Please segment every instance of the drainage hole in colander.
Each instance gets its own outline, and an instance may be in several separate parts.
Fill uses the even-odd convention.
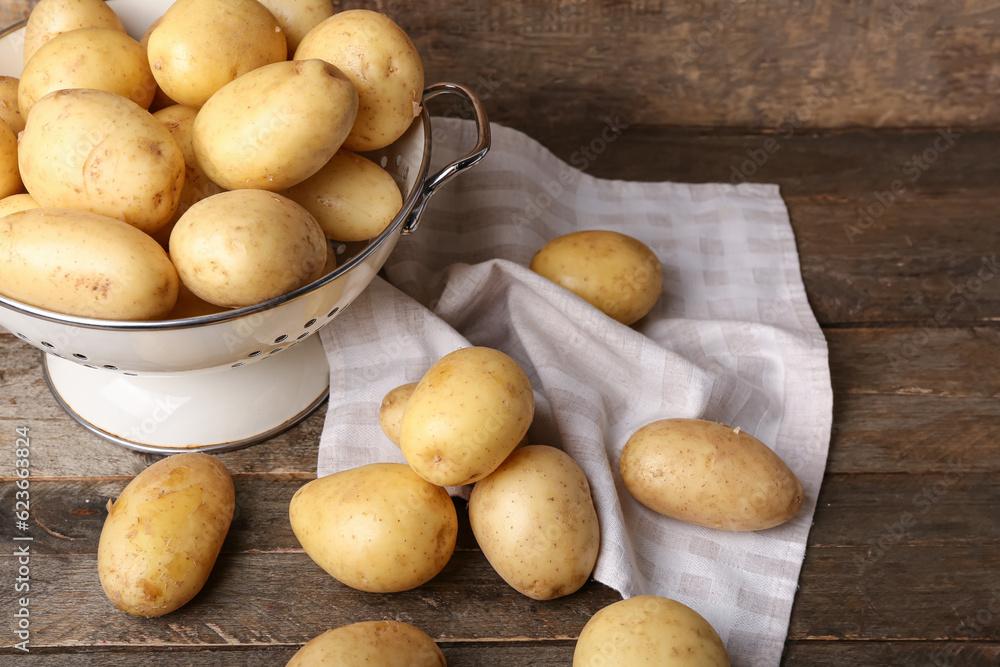
[[[310,335],[311,332],[304,332],[298,336],[296,340],[301,340],[305,338]]]
[[[284,341],[288,338],[288,335],[281,335],[274,340],[275,345]]]
[[[398,167],[402,164],[402,156],[401,154],[397,154],[394,159],[394,164],[397,168]]]
[[[245,362],[239,362],[232,364],[231,367],[236,368],[245,365]]]
[[[118,370],[118,367],[113,365],[107,364],[103,365],[103,368],[109,370]]]
[[[339,310],[339,306],[334,308],[327,314],[328,319],[334,316]]]
[[[75,353],[74,352],[73,357],[80,360],[88,360],[88,356],[79,353]]]
[[[41,341],[40,344],[45,347],[52,350],[56,349],[55,345],[45,341]]]
[[[409,165],[405,165],[407,166],[404,166],[401,172],[403,179],[407,179],[409,170]]]
[[[16,337],[17,336],[23,340],[30,342],[30,338],[28,338],[25,334],[21,333],[16,333]]]
[[[132,372],[131,372],[125,372],[124,375],[129,376],[136,377],[140,374]]]
[[[379,163],[384,169],[387,165],[388,163],[388,157],[383,155],[380,159]]]
[[[262,350],[256,350],[258,351],[251,352],[248,356],[252,358],[252,357],[256,357],[262,354]]]
[[[269,355],[272,355],[276,353],[281,351],[283,348],[281,347],[280,347],[272,349],[269,353]]]
[[[339,244],[334,250],[337,255],[341,255],[345,253],[347,249],[347,245],[345,244]]]
[[[89,364],[84,364],[84,367],[94,369],[96,370],[97,368],[96,366]]]
[[[315,318],[311,319],[303,325],[305,327],[303,328],[308,328],[315,324],[317,320]]]

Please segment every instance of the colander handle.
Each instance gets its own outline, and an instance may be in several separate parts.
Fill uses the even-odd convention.
[[[413,232],[417,229],[429,199],[439,187],[445,184],[462,171],[476,164],[483,159],[489,150],[491,143],[491,133],[486,111],[481,99],[468,87],[455,83],[443,82],[430,85],[424,91],[424,102],[444,94],[454,94],[465,98],[472,105],[477,131],[477,143],[473,150],[463,157],[452,162],[425,180],[420,196],[402,228],[401,233],[405,235]]]

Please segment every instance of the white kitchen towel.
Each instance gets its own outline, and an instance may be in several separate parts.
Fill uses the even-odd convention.
[[[372,462],[405,460],[379,429],[377,414],[382,397],[393,387],[418,380],[436,359],[469,344],[498,348],[516,359],[527,372],[536,393],[536,416],[528,435],[531,443],[559,446],[576,460],[589,479],[600,519],[602,544],[594,577],[627,597],[654,593],[681,601],[702,614],[719,632],[736,667],[778,665],[826,459],[831,429],[832,396],[826,342],[805,296],[792,228],[777,186],[625,182],[593,178],[564,163],[526,135],[494,124],[492,149],[485,160],[442,188],[432,200],[416,233],[401,239],[378,279],[320,334],[331,365],[330,401],[318,457],[318,476]],[[799,515],[782,526],[761,532],[731,533],[689,525],[651,512],[631,498],[621,482],[617,462],[627,438],[644,424],[671,417],[704,418],[740,427],[772,447],[802,480],[806,498]],[[663,293],[653,312],[630,328],[622,325],[527,268],[534,253],[553,237],[583,229],[611,229],[633,236],[652,248],[663,264]],[[437,166],[465,154],[475,144],[475,126],[467,120],[434,118],[433,157]],[[468,488],[450,490],[467,497]]]

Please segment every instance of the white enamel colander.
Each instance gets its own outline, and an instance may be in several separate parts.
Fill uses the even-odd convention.
[[[383,150],[363,154],[383,166],[400,185],[404,203],[394,220],[379,236],[367,242],[338,247],[338,267],[331,274],[293,292],[254,306],[205,316],[178,320],[119,322],[69,316],[30,306],[0,295],[0,326],[43,352],[45,378],[57,401],[82,425],[102,437],[134,450],[165,454],[187,451],[218,451],[246,446],[268,439],[304,419],[326,399],[329,387],[329,369],[321,342],[314,334],[339,314],[371,283],[402,235],[414,232],[429,200],[438,187],[484,158],[490,147],[489,125],[482,102],[468,87],[454,83],[436,83],[424,90],[424,111],[401,138]],[[444,93],[464,97],[473,110],[478,131],[477,144],[470,153],[430,175],[431,125],[425,102]],[[108,0],[135,39],[169,6],[171,0]],[[0,74],[19,76],[22,63],[23,23],[0,35]]]

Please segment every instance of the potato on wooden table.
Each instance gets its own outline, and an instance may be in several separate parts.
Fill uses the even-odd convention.
[[[324,476],[307,483],[294,494],[288,511],[293,531],[306,553],[324,570],[339,581],[353,588],[370,592],[398,592],[412,589],[425,583],[438,574],[448,562],[455,548],[458,527],[456,507],[445,489],[426,482],[405,465],[396,463],[374,463]]]
[[[419,628],[408,623],[391,621],[364,621],[329,630],[306,643],[287,663],[287,667],[445,667],[446,661],[441,651],[433,640]]]
[[[98,572],[104,592],[116,607],[133,615],[156,617],[175,611],[193,598],[207,581],[229,529],[235,508],[235,491],[230,473],[218,459],[203,453],[185,453],[167,457],[151,465],[132,480],[113,503],[109,501],[109,513],[102,530],[98,550]]]
[[[724,645],[714,628],[699,614],[682,603],[661,596],[641,595],[614,603],[598,611],[586,624],[580,634],[574,652],[573,667],[729,667],[730,661]]]

